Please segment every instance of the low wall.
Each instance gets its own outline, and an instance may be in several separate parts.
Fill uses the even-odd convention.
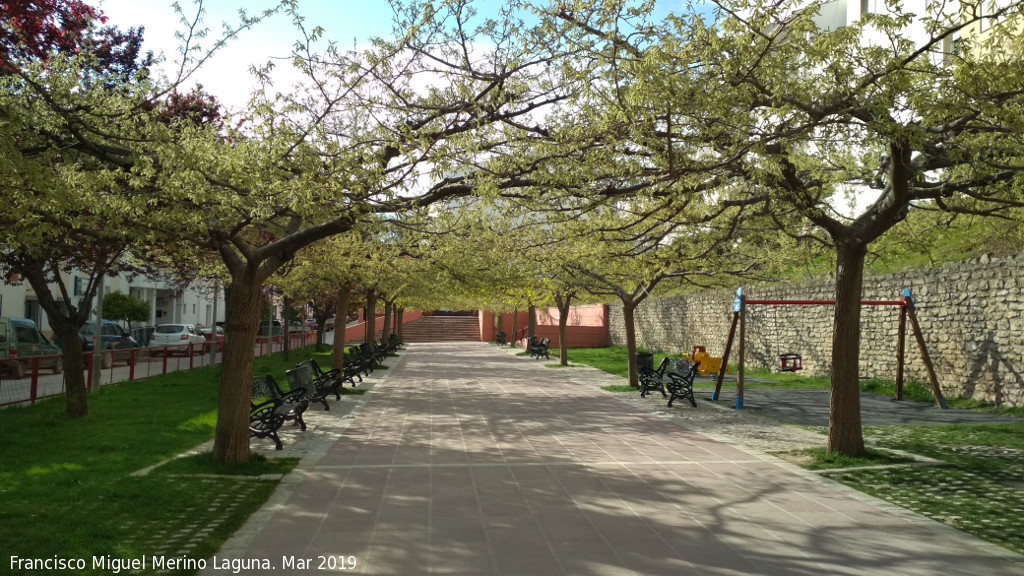
[[[937,268],[864,278],[863,300],[898,300],[903,287],[912,290],[925,341],[945,395],[969,397],[987,402],[1017,406],[1024,404],[1024,253],[1015,258],[999,259],[981,258],[963,262],[949,263]],[[678,297],[645,301],[636,312],[637,346],[677,353],[689,352],[694,345],[704,345],[712,356],[721,356],[727,338],[735,289],[723,289]],[[830,371],[833,318],[832,306],[749,306],[747,316],[746,365],[770,369],[776,367],[778,353],[801,353],[806,373],[825,375]],[[861,376],[895,380],[899,311],[894,307],[866,307],[862,309],[860,367]],[[744,287],[748,299],[834,300],[834,279],[825,279],[815,282]],[[906,345],[906,379],[927,383],[927,375],[908,322]],[[609,317],[610,343],[624,345],[625,338],[621,307],[612,307]]]

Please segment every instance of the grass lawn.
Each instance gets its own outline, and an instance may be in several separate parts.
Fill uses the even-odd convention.
[[[865,442],[875,446],[900,450],[932,458],[943,463],[937,466],[898,466],[881,468],[847,469],[825,475],[850,486],[1024,555],[1024,532],[1020,530],[1024,509],[1024,424],[870,427],[865,429]]]
[[[32,406],[0,409],[0,537],[6,555],[32,559],[59,558],[86,558],[88,568],[75,574],[111,574],[110,570],[92,570],[92,557],[140,558],[154,556],[208,558],[269,496],[278,482],[246,479],[239,476],[267,474],[277,477],[294,467],[296,460],[254,461],[238,467],[219,468],[203,455],[160,466],[144,477],[130,474],[174,457],[212,438],[216,421],[218,366],[107,387],[89,398],[89,416],[72,421],[65,418],[63,397]],[[279,355],[257,359],[257,374],[268,371],[285,382],[284,370],[311,356],[313,347],[293,352],[287,363]],[[39,573],[38,571],[10,569],[5,558],[5,573]],[[192,574],[188,569],[170,574]]]

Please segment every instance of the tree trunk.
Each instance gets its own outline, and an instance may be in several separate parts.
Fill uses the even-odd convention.
[[[404,339],[404,307],[400,307],[397,311],[395,317],[395,332],[400,339]]]
[[[512,332],[510,341],[512,346],[515,347],[516,345],[517,330],[518,310],[514,309],[512,313]]]
[[[382,325],[382,332],[381,343],[386,344],[389,338],[393,311],[393,304],[389,301],[385,299],[384,314]]]
[[[536,306],[530,305],[528,309],[528,332],[527,337],[528,339],[532,338],[536,336],[536,329],[537,323]]]
[[[345,361],[345,338],[349,304],[351,296],[351,285],[347,283],[343,283],[338,289],[336,306],[334,344],[332,356],[332,368],[339,369],[343,369]]]
[[[567,351],[568,347],[567,336],[567,325],[572,297],[572,294],[567,294],[563,297],[562,295],[556,295],[555,299],[559,312],[559,334],[560,356],[560,366],[568,366]]]
[[[233,279],[225,290],[226,316],[227,320],[218,399],[218,414],[213,451],[214,461],[220,464],[231,464],[245,462],[250,459],[249,438],[249,420],[251,388],[253,373],[253,352],[262,304],[262,283],[256,279],[254,273]]]
[[[827,452],[835,452],[849,456],[857,456],[864,453],[864,445],[861,418],[859,382],[859,364],[861,300],[866,247],[860,242],[844,242],[837,245],[837,266],[833,340],[830,415]]]
[[[79,330],[85,323],[94,300],[95,292],[87,290],[80,301],[78,307],[63,304],[55,299],[49,288],[49,280],[45,272],[45,264],[41,262],[34,262],[21,267],[19,271],[36,293],[41,308],[46,312],[58,344],[62,349],[65,389],[65,412],[70,419],[88,416],[88,390],[86,380],[84,355]],[[95,369],[100,370],[100,354],[94,353],[97,365]],[[90,272],[90,279],[101,275],[95,269]],[[89,287],[97,284],[89,281]]]
[[[366,304],[365,342],[371,351],[375,350],[376,346],[375,339],[376,326],[375,321],[375,314],[377,295],[371,290],[366,293],[367,305]]]
[[[639,384],[637,375],[636,354],[637,350],[636,343],[636,335],[634,317],[635,303],[623,301],[623,318],[626,335],[628,378],[629,385],[635,388],[639,388]]]
[[[85,376],[85,365],[78,325],[71,321],[47,313],[54,331],[54,336],[62,351],[62,358],[65,387],[66,415],[70,418],[76,418],[88,416],[88,397]],[[96,363],[94,370],[100,370],[100,355],[96,352],[93,357]]]

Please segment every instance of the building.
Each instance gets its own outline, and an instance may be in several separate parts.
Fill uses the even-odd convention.
[[[225,307],[222,287],[211,282],[197,282],[185,288],[181,288],[170,282],[138,276],[121,275],[105,278],[104,293],[121,292],[150,304],[151,316],[146,325],[154,326],[171,323],[181,323],[201,325],[208,325],[224,320]],[[47,336],[52,333],[48,319],[39,304],[37,295],[31,286],[13,274],[0,285],[0,316],[32,318]],[[80,285],[86,280],[72,271],[66,275],[67,286],[73,292],[70,296],[80,298]],[[94,312],[90,317],[96,319]]]

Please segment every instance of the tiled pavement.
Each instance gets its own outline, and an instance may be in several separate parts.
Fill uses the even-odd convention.
[[[574,371],[553,370],[486,345],[411,345],[345,422],[344,431],[308,454],[267,505],[218,552],[218,560],[265,559],[274,571],[244,570],[245,574],[596,574],[764,574],[797,575],[852,574],[1024,574],[1024,559],[954,530],[810,474],[757,450],[696,432],[579,381]],[[687,409],[714,419],[713,407],[689,408],[678,409],[685,424]],[[232,573],[232,569],[209,569],[206,574]],[[311,561],[286,565],[285,558]],[[335,571],[317,569],[333,563]]]

